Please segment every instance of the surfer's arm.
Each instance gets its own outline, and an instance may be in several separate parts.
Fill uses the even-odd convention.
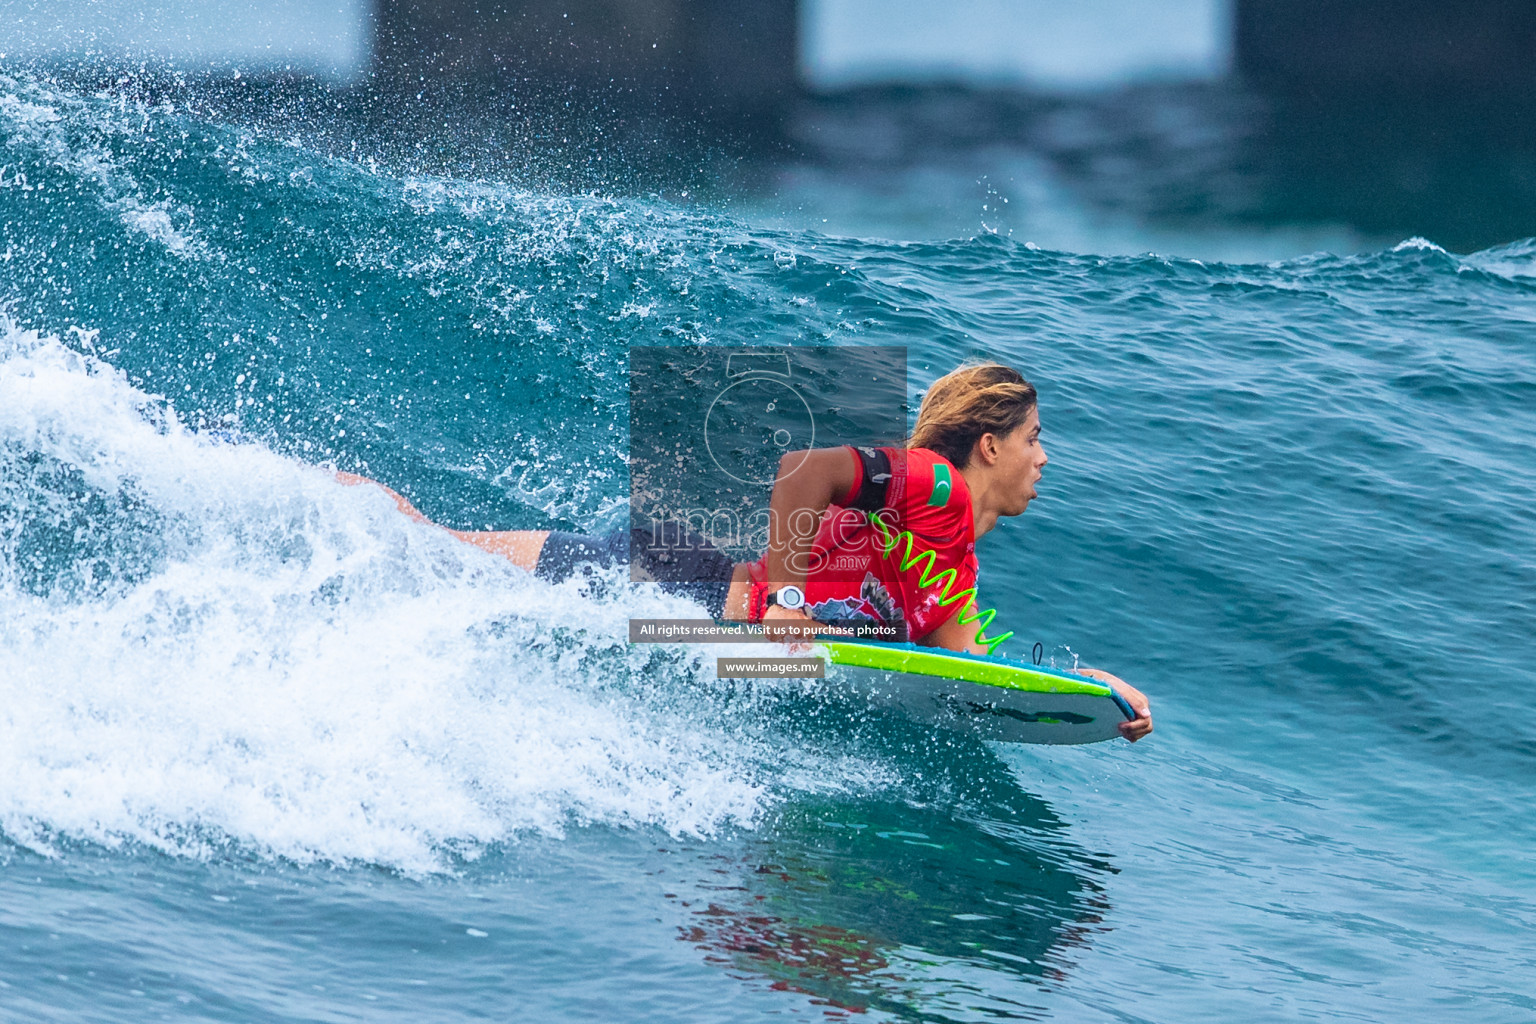
[[[804,450],[786,453],[781,459],[770,499],[769,542],[766,553],[766,577],[772,590],[792,583],[803,588],[811,549],[823,515],[835,499],[847,495],[855,483],[859,465],[848,448]]]
[[[937,647],[965,653],[984,655],[990,653],[988,647],[977,642],[974,622],[963,625],[959,622],[961,617],[958,608],[955,614],[929,633],[917,639],[916,643],[922,646]]]
[[[1084,667],[1079,667],[1073,670],[1078,674],[1090,677],[1108,685],[1123,697],[1135,712],[1137,716],[1134,720],[1122,722],[1119,727],[1120,734],[1129,741],[1134,742],[1153,731],[1153,725],[1148,698],[1134,687],[1110,673],[1103,670]]]
[[[771,639],[784,643],[810,642],[823,633],[835,628],[819,622],[802,611],[786,609],[776,605],[765,609],[762,621],[765,633]]]

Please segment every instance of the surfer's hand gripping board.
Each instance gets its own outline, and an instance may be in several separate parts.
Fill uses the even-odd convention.
[[[1085,667],[1077,667],[1075,673],[1109,684],[1134,711],[1136,716],[1133,720],[1120,723],[1119,727],[1120,735],[1132,743],[1148,735],[1153,729],[1152,717],[1148,698],[1140,691],[1123,680],[1104,670]]]

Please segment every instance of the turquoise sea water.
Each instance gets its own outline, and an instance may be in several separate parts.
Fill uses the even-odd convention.
[[[1351,255],[1313,254],[1261,264],[1049,251],[1001,234],[907,243],[833,235],[699,207],[439,176],[317,154],[300,139],[19,79],[0,79],[0,1020],[27,1021],[627,1020],[1529,1021],[1536,1014],[1531,593],[1536,592],[1536,243],[1456,256],[1419,239]],[[1147,742],[1064,749],[987,746],[783,685],[715,681],[709,651],[627,646],[625,619],[690,609],[600,581],[551,586],[400,516],[380,493],[335,486],[325,465],[369,472],[456,528],[601,528],[624,515],[629,346],[759,344],[908,345],[911,396],[963,358],[986,355],[1017,364],[1039,385],[1049,464],[1036,506],[982,541],[982,596],[1022,643],[1113,669],[1152,695],[1158,730]]]

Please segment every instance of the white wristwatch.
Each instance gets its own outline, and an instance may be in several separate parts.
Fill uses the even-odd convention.
[[[767,596],[765,604],[768,608],[777,605],[788,610],[801,610],[805,604],[805,594],[800,588],[793,585],[786,585]]]

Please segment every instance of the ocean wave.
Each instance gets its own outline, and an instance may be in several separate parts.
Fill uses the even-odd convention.
[[[711,722],[702,650],[683,654],[627,645],[622,623],[634,612],[689,613],[676,601],[571,581],[555,587],[401,516],[379,490],[338,486],[326,470],[282,457],[256,443],[224,443],[190,430],[162,403],[89,354],[7,323],[0,335],[0,707],[0,827],[11,841],[45,852],[64,839],[140,844],[179,855],[210,856],[228,847],[298,861],[367,862],[410,872],[435,870],[528,831],[553,834],[582,821],[699,834],[754,821],[776,788],[822,788],[871,773],[784,746],[772,733]]]
[[[1527,238],[1467,255],[1460,260],[1464,265],[1497,276],[1524,283],[1536,278],[1536,238]]]

